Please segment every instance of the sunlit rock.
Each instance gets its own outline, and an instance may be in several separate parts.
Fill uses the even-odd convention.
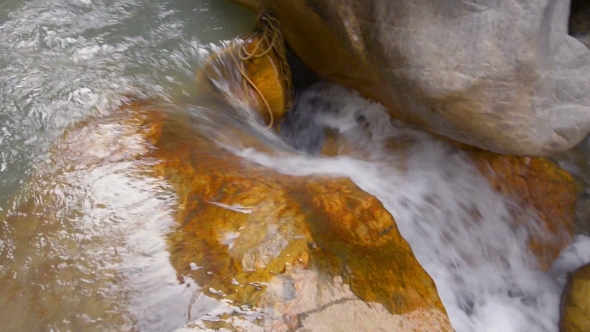
[[[322,215],[314,217],[323,221],[311,223],[316,245],[323,250],[317,252],[318,264],[327,264],[325,268],[331,268],[333,275],[348,275],[351,281],[350,288],[365,301],[382,303],[389,311],[403,312],[420,308],[424,302],[436,303],[438,297],[436,293],[424,290],[432,289],[432,280],[420,272],[416,274],[409,271],[420,271],[419,265],[415,259],[407,255],[398,255],[402,252],[411,252],[410,248],[400,234],[394,221],[389,212],[384,209],[379,201],[361,191],[351,182],[339,180],[326,180],[319,182],[308,182],[306,191],[302,196],[311,201],[304,206],[311,206],[313,211],[321,211]],[[415,289],[410,290],[403,285],[415,285]],[[383,262],[392,262],[384,265]]]
[[[571,275],[563,295],[561,306],[561,311],[560,332],[581,332],[590,330],[590,265],[585,265],[576,271]]]
[[[590,131],[590,103],[586,95],[590,87],[590,51],[576,39],[567,35],[569,1],[501,1],[485,4],[474,1],[397,1],[379,0],[356,2],[339,0],[325,1],[284,1],[260,0],[260,4],[279,18],[286,40],[302,60],[326,80],[356,89],[365,96],[386,106],[392,115],[434,133],[497,153],[524,155],[544,155],[569,149],[581,140]]]

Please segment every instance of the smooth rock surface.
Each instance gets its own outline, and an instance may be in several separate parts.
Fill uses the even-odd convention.
[[[569,243],[574,228],[577,193],[576,184],[570,174],[555,163],[543,157],[527,157],[502,155],[486,151],[463,144],[454,144],[449,149],[454,153],[463,154],[470,159],[496,192],[507,198],[514,205],[511,209],[511,223],[516,227],[526,229],[530,248],[535,254],[544,270],[549,267],[563,248]],[[343,125],[338,129],[338,122],[346,122],[346,119],[355,119],[348,123],[360,122],[367,132],[371,132],[380,137],[386,135],[388,121],[385,109],[374,103],[358,98],[352,103],[349,95],[354,95],[354,91],[331,84],[318,83],[304,93],[302,97],[296,99],[293,109],[287,113],[281,128],[281,135],[292,145],[303,151],[331,156],[353,156],[362,159],[371,154],[370,148],[362,144],[363,137],[349,137],[344,133],[338,131],[347,128],[350,124]],[[385,153],[391,156],[407,156],[415,143],[416,138],[402,135],[387,140]],[[379,108],[382,116],[375,115],[367,117],[363,110]],[[473,221],[480,218],[477,211],[471,211]]]
[[[528,0],[501,0],[490,2],[407,0],[399,1],[377,0],[368,1],[332,0],[328,1],[308,0],[283,1],[261,0],[261,4],[280,19],[286,40],[302,60],[326,80],[356,89],[366,97],[383,104],[392,115],[436,134],[498,153],[524,155],[545,155],[569,149],[586,136],[590,129],[590,51],[579,40],[567,35],[570,1]]]
[[[529,245],[537,257],[542,268],[548,269],[561,252],[570,242],[574,228],[577,195],[574,181],[571,175],[556,164],[544,158],[511,156],[499,155],[478,149],[468,149],[469,155],[480,171],[488,180],[494,189],[503,195],[512,199],[518,205],[525,208],[542,221],[541,225],[542,229],[536,229],[528,227],[529,237]],[[515,224],[527,228],[529,215],[514,212]]]
[[[563,295],[561,309],[561,313],[560,332],[584,332],[590,330],[590,264],[582,267],[573,273],[570,278]]]
[[[294,274],[300,268],[313,268],[320,276],[340,277],[347,283],[356,281],[349,286],[355,297],[365,301],[381,303],[402,324],[417,324],[417,316],[424,326],[439,326],[442,330],[449,329],[448,321],[433,282],[413,256],[408,244],[400,235],[391,216],[378,200],[359,189],[348,179],[287,176],[242,160],[203,137],[193,137],[189,143],[183,137],[190,137],[190,127],[180,125],[187,121],[171,119],[162,122],[154,121],[155,151],[150,157],[163,161],[155,167],[156,172],[168,180],[177,191],[179,204],[178,221],[181,226],[170,237],[171,262],[181,276],[191,277],[207,296],[230,301],[234,306],[247,305],[258,308],[264,299],[274,307],[286,301],[300,301],[297,293],[269,300],[267,290],[273,281],[294,285]],[[429,321],[423,322],[424,317],[413,312],[417,310],[429,312]],[[141,112],[141,104],[131,104],[127,107],[134,112]],[[301,312],[294,309],[288,312],[298,322]],[[384,266],[383,261],[396,262]],[[281,321],[286,314],[276,317]],[[274,319],[269,324],[279,324]]]
[[[211,105],[218,108],[221,103],[229,104],[225,111],[235,116],[246,117],[260,121],[266,125],[278,126],[286,111],[290,96],[287,88],[286,79],[281,71],[281,59],[274,48],[269,50],[271,46],[259,30],[244,40],[238,39],[234,40],[226,47],[211,55],[197,75],[198,96],[199,104],[206,106]],[[246,53],[253,54],[249,59],[241,59]]]

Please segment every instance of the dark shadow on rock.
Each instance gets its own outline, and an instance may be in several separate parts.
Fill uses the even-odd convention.
[[[588,47],[590,47],[590,1],[586,0],[573,0],[571,4],[570,15],[569,22],[568,31],[570,35],[576,38],[581,42]]]

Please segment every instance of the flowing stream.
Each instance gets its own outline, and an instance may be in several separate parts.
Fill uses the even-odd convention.
[[[0,208],[5,215],[0,221],[0,331],[170,331],[187,323],[186,310],[192,295],[177,279],[168,259],[164,237],[173,221],[172,215],[174,200],[163,184],[145,178],[140,166],[127,163],[115,163],[92,169],[81,169],[41,183],[29,181],[36,169],[48,163],[48,153],[54,143],[70,125],[87,117],[108,113],[127,92],[178,100],[191,98],[195,91],[195,73],[209,53],[223,43],[254,27],[254,17],[250,12],[230,2],[201,0],[158,1],[146,0],[0,0]],[[56,208],[55,214],[44,217],[60,223],[49,223],[41,218],[29,218],[24,222],[10,222],[12,211],[20,202],[17,194],[24,186],[37,187],[54,192],[55,201],[44,201],[49,195],[34,197],[32,204]],[[97,142],[96,149],[88,152],[100,155],[104,146],[99,129],[83,139]],[[70,165],[78,166],[76,156],[68,156]],[[120,129],[107,126],[104,131],[115,132]]]
[[[316,174],[345,176],[351,178],[360,188],[376,196],[394,216],[401,233],[411,246],[418,260],[434,280],[455,331],[485,332],[500,331],[557,331],[560,297],[565,281],[565,273],[573,270],[590,259],[590,238],[583,236],[576,237],[572,246],[565,250],[549,272],[542,272],[531,252],[527,248],[527,234],[538,234],[541,228],[540,220],[531,214],[525,226],[516,229],[512,224],[509,210],[514,207],[512,202],[494,191],[485,178],[479,173],[466,154],[402,123],[390,123],[385,109],[342,87],[319,84],[306,93],[332,106],[323,112],[313,107],[304,108],[301,112],[310,112],[303,118],[312,118],[318,125],[330,127],[340,133],[356,146],[352,151],[363,151],[362,156],[343,156],[334,158],[293,156],[273,156],[250,149],[235,149],[236,153],[253,161],[287,174],[300,175]],[[360,115],[368,123],[370,135],[356,122]],[[406,146],[392,149],[388,142],[405,142]],[[309,137],[311,130],[307,129],[304,136]]]
[[[202,299],[194,306],[194,292],[178,281],[168,259],[164,237],[172,224],[175,198],[165,182],[145,178],[146,166],[127,162],[106,163],[92,168],[76,165],[76,158],[67,161],[73,168],[43,184],[29,181],[40,165],[52,165],[47,156],[53,144],[69,126],[87,117],[109,113],[127,92],[189,102],[195,94],[195,73],[208,55],[229,40],[253,27],[254,16],[243,8],[222,0],[26,0],[0,0],[0,208],[3,215],[0,227],[0,331],[95,331],[114,330],[170,331],[213,311],[218,304]],[[536,230],[534,217],[526,228],[515,230],[508,222],[511,203],[494,191],[463,154],[417,130],[388,120],[382,108],[343,88],[321,85],[314,92],[336,105],[336,112],[316,114],[314,124],[331,126],[354,143],[363,156],[313,157],[281,148],[278,154],[269,154],[223,141],[235,154],[285,173],[299,175],[318,174],[350,177],[359,187],[377,197],[393,215],[419,261],[434,280],[454,328],[459,332],[514,331],[557,331],[559,299],[567,273],[590,260],[590,238],[579,234],[549,272],[542,272],[526,248],[525,235]],[[12,209],[25,202],[17,195],[22,188],[52,188],[55,201],[47,202],[41,192],[29,204],[64,208],[48,212],[61,223],[46,223],[43,218],[32,218],[26,223],[14,223]],[[83,140],[95,143],[87,153],[101,157],[101,144],[126,145],[142,150],[124,137],[125,128],[100,124]],[[577,165],[567,155],[559,159],[582,178],[588,159]],[[390,153],[386,143],[389,139],[408,142],[398,153]],[[101,132],[122,132],[111,142],[101,141]],[[360,130],[355,121],[362,114],[372,130]],[[278,136],[264,132],[262,136],[278,143]]]

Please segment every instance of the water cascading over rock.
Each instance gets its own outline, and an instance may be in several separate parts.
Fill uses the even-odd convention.
[[[86,122],[68,131],[52,153],[51,172],[42,175],[46,178],[67,170],[67,161],[75,160],[83,170],[91,165],[127,161],[142,165],[142,176],[166,180],[176,195],[178,205],[174,215],[177,223],[168,236],[169,259],[181,282],[188,288],[198,285],[194,301],[204,298],[218,300],[218,311],[188,318],[198,320],[185,329],[232,328],[239,326],[250,331],[269,329],[280,331],[331,327],[352,330],[392,329],[414,331],[451,331],[452,327],[434,281],[416,258],[413,250],[400,232],[394,215],[374,196],[362,190],[349,177],[329,175],[289,175],[240,157],[236,151],[260,151],[283,158],[302,157],[300,153],[280,140],[275,131],[284,117],[290,94],[279,55],[260,34],[255,34],[243,44],[239,41],[211,57],[197,77],[201,92],[196,103],[205,108],[189,107],[190,111],[178,113],[157,101],[131,98],[110,117]],[[533,265],[547,267],[568,240],[575,206],[575,193],[571,176],[545,159],[503,156],[473,148],[453,149],[449,152],[463,154],[474,160],[474,176],[485,175],[496,192],[511,198],[517,207],[507,215],[513,228],[525,227],[531,216],[518,214],[527,211],[545,228],[529,234],[530,247],[539,259]],[[350,155],[361,160],[366,157],[357,142],[337,132],[325,136],[317,153],[338,156]],[[33,216],[44,226],[58,219],[42,206],[19,204],[7,222],[19,223]],[[414,143],[411,136],[399,135],[388,141],[383,151],[404,156]],[[242,46],[252,55],[245,58],[233,58]],[[401,161],[397,166],[402,173],[413,165]],[[83,139],[88,131],[107,139]],[[467,216],[479,222],[477,209]],[[55,195],[40,187],[42,195]]]

